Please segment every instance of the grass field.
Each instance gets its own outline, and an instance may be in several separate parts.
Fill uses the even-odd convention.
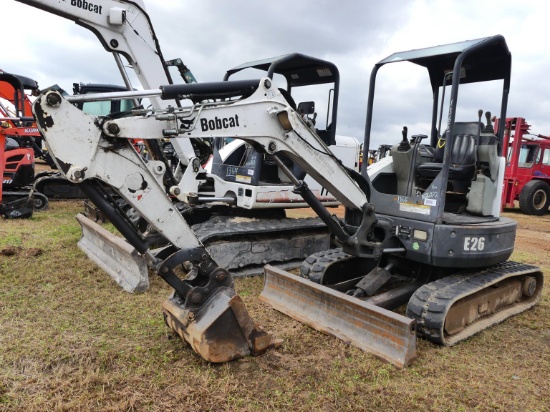
[[[35,214],[31,220],[0,222],[0,411],[236,411],[298,411],[415,411],[550,411],[550,302],[546,285],[542,302],[534,308],[470,339],[453,348],[443,348],[422,340],[418,341],[418,356],[409,368],[400,370],[331,337],[319,333],[274,311],[257,299],[263,285],[261,277],[237,279],[236,287],[255,320],[284,341],[282,346],[265,354],[219,365],[207,364],[165,326],[161,313],[161,303],[170,294],[170,288],[158,278],[152,278],[151,290],[139,295],[125,293],[75,246],[81,231],[74,217],[82,208],[80,201],[51,202],[49,210]],[[521,223],[513,259],[539,265],[547,274],[550,269],[550,215],[534,218],[508,212]]]

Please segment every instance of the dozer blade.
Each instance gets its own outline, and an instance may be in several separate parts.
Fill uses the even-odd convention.
[[[76,218],[80,225],[82,230],[82,238],[78,241],[78,246],[89,258],[106,272],[125,290],[129,292],[142,292],[148,289],[149,285],[148,267],[144,258],[129,244],[124,239],[113,234],[81,214],[78,214]]]
[[[416,355],[416,325],[414,320],[370,304],[291,274],[267,264],[264,268],[265,276],[265,284],[264,289],[260,296],[260,300],[269,303],[277,310],[320,331],[336,337],[348,343],[387,361],[400,368],[407,366]]]
[[[215,294],[211,296],[199,310],[192,312],[183,308],[177,297],[173,295],[163,303],[163,311],[167,325],[177,333],[181,338],[189,343],[195,352],[209,362],[218,363],[229,361],[250,355],[258,355],[272,347],[279,346],[282,342],[255,325],[241,299],[231,288],[220,288]]]

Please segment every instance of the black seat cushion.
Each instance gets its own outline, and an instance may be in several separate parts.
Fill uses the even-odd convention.
[[[451,155],[451,159],[449,169],[449,180],[469,180],[473,179],[475,172],[475,136],[467,134],[455,135]],[[431,178],[435,178],[439,173],[443,167],[443,163],[429,163],[418,164],[417,171],[422,177]],[[436,152],[436,158],[438,157]]]

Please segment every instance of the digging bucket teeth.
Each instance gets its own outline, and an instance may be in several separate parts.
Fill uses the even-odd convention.
[[[283,341],[274,339],[270,333],[264,331],[253,322],[241,298],[230,288],[220,288],[197,311],[190,311],[185,309],[175,294],[163,303],[163,309],[165,321],[169,327],[173,330],[185,341],[189,343],[193,350],[209,362],[220,363],[229,361],[250,355],[258,355],[273,347],[279,346]]]
[[[387,361],[400,368],[407,366],[416,355],[416,325],[414,320],[381,308],[294,275],[266,264],[264,268],[265,276],[265,284],[259,299],[268,303],[275,309],[317,330],[336,337],[348,343]]]
[[[144,258],[128,243],[124,239],[113,234],[98,224],[94,222],[82,214],[78,214],[76,218],[80,225],[82,230],[82,238],[78,241],[78,246],[89,258],[106,272],[125,290],[129,292],[142,292],[148,289],[149,285],[148,267]]]

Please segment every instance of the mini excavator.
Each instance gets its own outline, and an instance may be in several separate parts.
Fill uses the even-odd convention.
[[[221,362],[263,352],[277,342],[254,323],[234,289],[231,273],[217,264],[166,193],[163,180],[165,163],[142,158],[132,146],[131,138],[155,139],[159,136],[193,139],[235,138],[244,140],[260,153],[268,154],[293,183],[294,188],[327,225],[341,247],[309,256],[302,265],[300,277],[267,265],[262,299],[288,315],[360,347],[403,368],[415,357],[417,334],[444,345],[453,345],[538,303],[541,295],[544,274],[537,267],[508,260],[514,248],[516,222],[500,215],[500,201],[504,171],[502,148],[503,129],[493,130],[487,113],[487,125],[482,123],[483,111],[478,111],[475,121],[456,122],[459,86],[497,80],[502,83],[500,118],[505,118],[511,71],[511,54],[503,37],[495,36],[394,54],[375,65],[370,80],[364,149],[369,150],[376,76],[380,68],[389,63],[408,62],[427,68],[433,95],[429,144],[421,143],[428,135],[416,134],[409,138],[405,127],[400,141],[392,147],[391,154],[360,174],[343,166],[310,123],[297,111],[269,76],[258,79],[162,86],[152,90],[101,95],[101,99],[151,95],[161,99],[187,98],[193,102],[192,106],[140,111],[133,116],[117,119],[87,115],[73,106],[75,99],[51,90],[39,97],[32,108],[39,127],[59,168],[70,181],[76,183],[150,265],[175,291],[163,306],[166,323],[208,361]],[[154,251],[110,201],[105,185],[115,191],[170,242],[164,249]],[[334,217],[296,174],[295,164],[333,194],[347,208],[344,219]],[[169,188],[169,195],[185,198],[185,179]],[[391,311],[406,304],[406,316]],[[446,109],[446,125],[440,126]],[[444,106],[447,89],[451,95]],[[191,156],[189,165],[198,162]]]

